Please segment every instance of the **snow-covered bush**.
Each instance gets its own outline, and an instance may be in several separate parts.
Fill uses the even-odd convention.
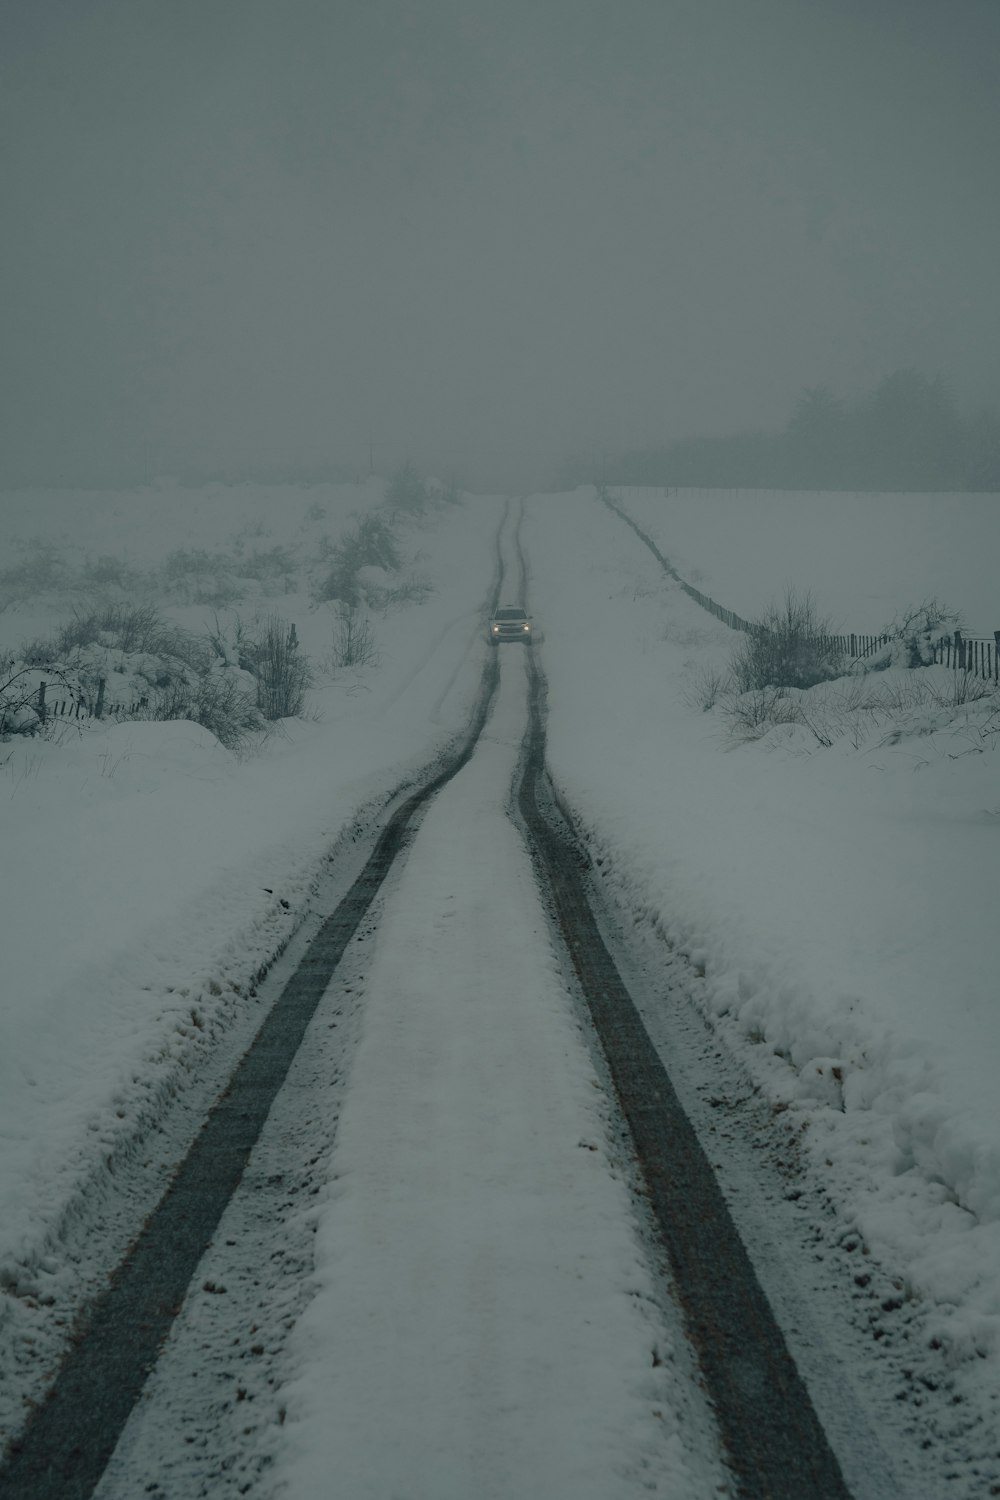
[[[87,586],[99,590],[122,590],[135,587],[138,581],[138,575],[131,569],[123,558],[110,555],[102,555],[95,559],[88,558],[84,564],[83,573]]]
[[[224,625],[216,614],[214,626],[209,638],[219,669],[227,669],[231,675],[241,677],[264,721],[297,716],[303,712],[306,691],[315,682],[310,658],[301,651],[295,626],[277,615],[257,616],[248,626],[239,615]]]
[[[170,592],[184,601],[223,607],[251,594],[265,595],[295,591],[299,572],[299,563],[292,548],[276,544],[268,548],[254,547],[247,552],[244,536],[237,541],[233,554],[190,548],[176,549],[168,555],[163,566],[163,578]],[[247,535],[261,536],[262,528],[248,529]]]
[[[394,472],[387,483],[385,495],[385,502],[388,507],[411,514],[421,514],[426,510],[431,498],[431,493],[412,462],[408,461]]]
[[[86,701],[86,691],[77,674],[62,669],[48,661],[44,667],[8,652],[0,654],[0,741],[16,735],[32,735],[44,732],[52,727],[53,719],[40,690],[43,684],[54,689],[56,697],[67,698],[73,702]]]
[[[299,650],[295,626],[272,614],[248,630],[238,618],[228,630],[216,619],[214,632],[198,636],[164,619],[152,605],[119,603],[75,614],[46,641],[34,641],[20,660],[9,659],[0,679],[0,733],[31,733],[44,725],[38,706],[38,686],[43,679],[57,679],[71,696],[95,712],[102,679],[105,685],[102,703],[104,714],[160,720],[189,719],[210,730],[226,747],[243,754],[271,721],[300,714],[313,676],[309,659]]]
[[[772,688],[807,688],[840,675],[843,670],[842,654],[833,641],[830,623],[817,615],[811,595],[789,590],[781,606],[772,605],[754,624],[735,649],[730,668],[735,688],[742,693]]]
[[[906,739],[923,739],[942,733],[974,740],[980,747],[1000,730],[1000,695],[993,683],[973,673],[956,671],[934,664],[919,674],[903,667],[888,667],[880,673],[856,673],[806,689],[771,687],[741,693],[730,687],[719,692],[715,707],[730,736],[738,742],[761,740],[778,728],[787,739],[789,725],[801,727],[801,748],[827,747],[844,738],[858,750],[875,745],[897,744]],[[693,708],[703,707],[692,687],[687,703]]]
[[[776,686],[765,685],[742,692],[731,691],[722,695],[720,705],[722,716],[733,738],[742,741],[759,739],[777,725],[798,724],[804,722],[801,707],[789,694],[789,690]]]
[[[287,592],[293,587],[298,570],[298,565],[293,553],[286,547],[276,545],[266,549],[256,548],[246,555],[241,557],[236,565],[238,576],[264,582],[277,582]]]
[[[181,548],[173,551],[168,555],[163,565],[165,574],[168,580],[178,581],[190,575],[213,575],[229,572],[231,568],[231,559],[224,554],[193,548]]]
[[[146,706],[137,710],[132,717],[162,721],[185,719],[200,724],[216,736],[220,743],[236,755],[247,755],[267,729],[266,721],[257,705],[255,684],[251,680],[248,686],[245,674],[226,670],[221,663],[193,682],[176,680],[152,696]]]
[[[237,565],[234,559],[225,554],[201,549],[177,549],[168,555],[163,566],[164,580],[170,593],[190,602],[223,607],[239,598],[242,592],[236,581]]]
[[[892,665],[913,669],[934,664],[934,644],[943,636],[951,634],[962,625],[959,613],[936,598],[931,598],[918,605],[909,607],[898,614],[882,633],[889,638],[882,649],[859,664],[862,670],[867,672],[884,670]]]
[[[319,601],[335,600],[356,608],[365,592],[358,575],[364,569],[380,569],[384,573],[395,573],[400,565],[401,557],[399,545],[390,521],[384,514],[374,512],[361,517],[334,545],[330,554],[330,568],[317,593]]]
[[[414,574],[395,578],[382,568],[364,567],[355,574],[360,594],[370,607],[380,611],[384,614],[407,605],[421,603],[431,590],[430,582]]]
[[[462,491],[457,480],[454,477],[446,481],[436,481],[433,485],[433,492],[435,499],[445,506],[454,506],[462,504]]]
[[[207,642],[165,620],[153,605],[117,602],[84,612],[74,611],[72,618],[56,631],[53,640],[57,654],[65,658],[94,645],[109,652],[175,659],[198,674],[208,669],[211,655]]]
[[[33,734],[41,727],[41,719],[38,712],[38,689],[37,672],[6,654],[0,658],[0,740],[5,740],[16,734]]]
[[[24,558],[21,562],[0,570],[0,602],[5,604],[10,601],[65,588],[72,578],[71,571],[54,544],[41,539],[35,539],[23,545]]]

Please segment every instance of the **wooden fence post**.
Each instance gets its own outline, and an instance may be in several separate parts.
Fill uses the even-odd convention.
[[[994,682],[1000,682],[1000,630],[994,630]]]
[[[46,691],[46,684],[43,680],[39,685],[38,693],[37,710],[39,718],[43,725],[46,721],[46,703],[45,699]]]
[[[97,699],[95,709],[95,718],[100,720],[103,712],[105,691],[106,687],[106,679],[102,677],[99,681],[98,688]]]
[[[955,663],[956,669],[965,669],[966,663],[965,657],[966,655],[965,643],[962,637],[962,633],[960,629],[956,629],[954,633],[955,657]]]

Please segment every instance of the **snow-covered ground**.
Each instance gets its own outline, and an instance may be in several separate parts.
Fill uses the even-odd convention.
[[[623,487],[613,492],[686,581],[746,619],[753,619],[792,588],[811,592],[821,615],[829,617],[836,631],[877,634],[899,613],[934,597],[957,611],[969,633],[990,635],[1000,627],[1000,592],[997,585],[997,559],[1000,555],[1000,503],[996,494],[857,494],[760,491],[661,490]]]
[[[0,979],[0,1321],[23,1333],[33,1305],[57,1302],[72,1286],[60,1249],[88,1197],[99,1196],[113,1160],[205,1066],[206,1056],[223,1034],[248,1040],[260,1018],[253,993],[256,979],[304,918],[317,870],[361,810],[434,759],[466,727],[486,648],[481,623],[495,567],[495,537],[503,505],[476,501],[409,528],[410,548],[434,589],[419,605],[373,618],[379,664],[324,674],[310,697],[309,721],[284,720],[256,757],[240,760],[190,721],[63,724],[52,739],[14,739],[0,745],[0,839],[3,889]],[[261,492],[243,487],[204,494],[170,490],[151,495],[3,497],[0,520],[7,564],[25,556],[15,542],[43,534],[67,565],[77,570],[90,546],[148,574],[175,548],[232,547],[249,528],[261,546],[283,545],[315,558],[321,535],[339,536],[354,512],[372,508],[382,496],[375,490]],[[15,600],[0,616],[0,643],[15,648],[82,604],[79,586]],[[268,596],[263,603],[297,625],[299,638],[318,664],[330,652],[335,613],[302,592]],[[217,610],[164,599],[163,612],[190,628],[211,628]],[[252,597],[240,602],[250,614],[262,601]]]
[[[701,670],[724,665],[734,637],[665,578],[638,538],[587,491],[529,500],[523,534],[549,697],[549,765],[602,869],[608,895],[687,960],[698,1001],[777,1109],[801,1122],[806,1163],[827,1189],[843,1236],[853,1233],[898,1282],[901,1301],[969,1418],[953,1494],[972,1497],[994,1453],[1000,1379],[1000,1131],[993,1074],[1000,1059],[994,928],[1000,818],[996,746],[978,709],[963,724],[942,714],[822,745],[798,724],[739,745],[691,693]],[[300,921],[324,857],[360,811],[429,760],[465,726],[486,648],[481,624],[503,504],[484,500],[441,511],[406,534],[413,565],[435,589],[374,621],[381,664],[327,679],[310,698],[317,717],[286,723],[254,759],[238,760],[190,722],[108,724],[0,746],[0,923],[0,1329],[23,1331],[32,1305],[60,1295],[68,1211],[116,1150],[202,1064],[213,1040],[254,1022],[253,978]],[[934,593],[963,612],[970,627],[990,630],[996,506],[977,497],[706,497],[622,493],[624,503],[688,580],[747,615],[796,585],[848,629],[875,628]],[[381,497],[370,489],[161,491],[128,497],[0,496],[0,565],[45,554],[18,545],[43,531],[66,559],[122,558],[144,584],[179,549],[288,548],[298,568]],[[319,1240],[324,1291],[303,1322],[299,1375],[318,1404],[335,1259],[360,1254],[350,1220],[333,1222],[336,1199]],[[0,615],[0,647],[40,633],[86,595],[87,583],[40,567],[36,592],[26,586]],[[330,649],[331,611],[274,582],[234,607],[279,609],[317,659]],[[371,1026],[390,1029],[398,965],[389,924],[378,951]],[[347,1085],[343,1149],[356,1164],[364,1151],[368,1065],[359,1053],[355,1102]],[[326,1453],[319,1404],[303,1416],[298,1463],[319,1464]],[[164,612],[189,628],[211,622],[212,606],[164,595]],[[449,848],[475,890],[476,863],[442,832],[441,868]]]
[[[829,1184],[844,1238],[851,1232],[897,1276],[902,1301],[920,1310],[922,1339],[940,1346],[941,1379],[980,1421],[970,1456],[994,1463],[1000,1392],[1000,1122],[996,1078],[1000,1049],[995,912],[1000,866],[1000,758],[996,736],[981,733],[982,716],[941,726],[941,714],[910,732],[854,741],[843,735],[825,749],[801,726],[786,726],[753,743],[735,744],[715,713],[701,710],[691,690],[701,669],[725,665],[735,637],[662,575],[657,561],[621,521],[584,492],[530,501],[524,531],[535,615],[544,617],[543,656],[549,683],[549,760],[555,780],[575,812],[616,900],[646,919],[690,964],[701,1006],[741,1053],[776,1108],[795,1111],[812,1164]],[[813,539],[805,526],[769,534],[776,571],[806,589],[813,583]],[[885,589],[874,618],[891,618],[912,577],[889,546],[879,556]],[[671,503],[647,499],[636,518],[656,524],[660,548],[672,560]],[[714,533],[710,509],[699,533],[705,556],[735,570],[724,531]],[[893,537],[894,497],[887,497],[877,534]],[[764,527],[774,497],[766,496],[756,525]],[[951,558],[940,571],[956,577]]]

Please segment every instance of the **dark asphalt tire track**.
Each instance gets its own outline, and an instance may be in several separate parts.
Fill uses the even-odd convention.
[[[430,800],[470,759],[490,712],[499,681],[499,657],[491,651],[486,662],[477,705],[466,738],[432,778],[400,804],[389,819],[360,875],[311,943],[305,957],[279,997],[210,1113],[169,1187],[105,1291],[89,1311],[45,1401],[32,1414],[0,1470],[0,1495],[5,1500],[89,1500],[107,1465],[186,1294],[190,1282],[239,1183],[269,1111],[335,969],[385,879],[416,818]],[[500,597],[500,525],[497,541],[498,567],[491,605]]]
[[[654,1219],[670,1263],[674,1293],[681,1305],[739,1492],[747,1500],[851,1500],[840,1469],[730,1216],[711,1167],[602,938],[591,909],[585,877],[587,861],[554,810],[556,801],[545,785],[544,679],[533,657],[530,667],[530,722],[518,802],[557,927],[579,980],[635,1150]]]

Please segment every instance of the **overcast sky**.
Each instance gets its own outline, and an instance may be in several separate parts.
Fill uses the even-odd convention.
[[[0,8],[1,276],[0,481],[134,479],[151,472],[339,462],[385,469],[407,457],[480,485],[544,484],[566,454],[657,443],[696,432],[782,426],[801,387],[822,382],[856,395],[901,365],[948,377],[962,409],[1000,401],[1000,2],[974,0],[6,0]]]

